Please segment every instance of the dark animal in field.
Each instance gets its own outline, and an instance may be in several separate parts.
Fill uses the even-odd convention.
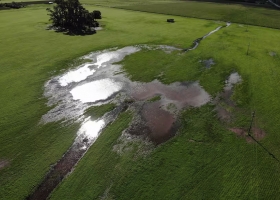
[[[167,22],[172,23],[176,22],[173,20],[175,19],[167,19]]]

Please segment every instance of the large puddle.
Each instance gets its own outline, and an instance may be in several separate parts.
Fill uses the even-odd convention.
[[[141,45],[127,47],[120,49],[97,52],[84,56],[84,58],[92,60],[92,62],[88,62],[77,68],[67,72],[61,76],[55,77],[46,83],[45,88],[45,96],[49,98],[49,106],[57,105],[41,118],[43,123],[62,120],[80,120],[82,125],[78,133],[87,132],[86,134],[78,134],[81,139],[78,141],[88,141],[90,135],[97,135],[102,128],[95,131],[99,125],[102,127],[111,120],[109,113],[97,122],[84,117],[83,113],[89,107],[107,103],[112,101],[118,106],[123,105],[126,99],[134,99],[134,104],[138,104],[139,112],[144,123],[149,130],[149,136],[154,142],[158,144],[167,140],[162,138],[170,138],[175,134],[176,130],[175,126],[176,118],[176,114],[182,109],[189,106],[198,107],[203,105],[210,101],[211,97],[197,82],[176,82],[169,85],[166,85],[156,80],[148,83],[134,82],[129,79],[124,73],[121,73],[121,66],[113,63],[121,61],[126,56],[144,49],[154,50],[155,49],[160,49],[167,52],[179,50],[168,46],[152,46]],[[160,99],[155,102],[150,102],[146,101],[156,96],[160,96]],[[133,131],[133,134],[140,134]],[[87,149],[88,145],[83,148]]]
[[[211,100],[210,95],[200,86],[198,82],[176,82],[169,85],[165,85],[156,80],[149,83],[133,82],[122,72],[121,65],[113,64],[120,61],[126,56],[137,52],[144,49],[151,50],[161,50],[167,53],[174,51],[183,50],[172,47],[161,45],[156,46],[138,45],[117,49],[117,48],[91,53],[82,58],[92,60],[74,69],[72,69],[60,76],[54,77],[45,84],[45,89],[44,96],[48,98],[48,106],[55,107],[42,117],[41,123],[45,123],[58,121],[70,123],[74,121],[82,123],[77,133],[77,136],[73,144],[60,160],[54,165],[46,176],[44,180],[27,199],[46,199],[52,191],[68,173],[70,173],[79,160],[98,137],[101,133],[103,128],[109,123],[115,120],[119,113],[125,110],[129,105],[133,104],[135,115],[138,115],[138,121],[134,120],[126,132],[132,135],[143,135],[156,144],[159,144],[166,141],[175,135],[178,127],[178,122],[177,115],[180,110],[187,107],[198,107],[203,105]],[[94,120],[84,115],[86,109],[90,107],[108,103],[111,102],[116,103],[116,108],[98,119]],[[187,51],[195,49],[201,40],[221,29],[223,27],[219,27],[203,37],[197,40],[194,47],[187,49]],[[152,102],[147,100],[159,95],[159,99]],[[128,98],[134,101],[126,101]]]
[[[71,170],[94,142],[100,134],[103,128],[117,117],[120,112],[127,108],[127,102],[134,104],[135,112],[139,115],[140,123],[133,122],[126,132],[132,135],[140,136],[144,136],[155,144],[159,144],[166,141],[175,135],[178,127],[177,113],[182,109],[189,106],[198,107],[203,105],[210,101],[211,97],[197,82],[178,82],[168,85],[163,84],[157,80],[147,83],[133,82],[123,73],[120,65],[113,63],[121,61],[126,56],[144,49],[152,50],[161,49],[167,53],[179,50],[175,48],[167,46],[151,46],[141,45],[127,47],[120,49],[114,49],[92,53],[83,57],[91,61],[52,79],[45,84],[45,95],[49,100],[47,105],[55,107],[42,117],[41,123],[45,123],[57,121],[67,122],[76,121],[80,122],[81,126],[77,133],[77,136],[72,146],[65,154],[62,159],[58,161],[47,175],[45,179],[27,199],[46,199],[50,193]],[[97,120],[93,120],[89,117],[84,117],[84,111],[90,107],[108,103],[113,102],[117,107],[112,111]],[[153,102],[147,101],[156,96],[160,96],[160,99]],[[133,101],[125,101],[130,98]]]

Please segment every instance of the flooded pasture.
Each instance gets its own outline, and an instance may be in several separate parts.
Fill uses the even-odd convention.
[[[177,115],[180,110],[187,107],[198,107],[207,103],[211,100],[211,96],[200,86],[198,82],[177,82],[167,85],[155,80],[149,83],[134,82],[129,79],[123,71],[120,65],[114,64],[124,59],[127,56],[142,50],[161,50],[168,54],[174,51],[183,50],[174,47],[162,45],[155,46],[141,45],[135,45],[119,49],[115,48],[91,53],[81,58],[90,61],[66,72],[62,75],[54,77],[45,84],[44,96],[48,99],[48,106],[54,107],[49,112],[42,116],[41,124],[58,121],[65,123],[79,122],[81,125],[73,144],[60,160],[52,167],[41,184],[25,199],[47,199],[50,194],[67,174],[69,174],[101,133],[103,128],[108,124],[115,120],[120,113],[130,107],[134,107],[135,118],[130,125],[124,132],[127,138],[140,136],[146,138],[157,145],[168,140],[175,135],[179,126]],[[113,102],[117,107],[98,119],[94,120],[90,117],[84,115],[87,108]],[[201,40],[223,28],[223,26],[221,26],[194,42],[194,46],[183,51],[195,50]],[[153,102],[147,101],[156,96],[161,96]]]
[[[202,106],[211,100],[210,95],[200,86],[198,82],[176,82],[169,85],[165,85],[157,80],[148,83],[134,82],[130,80],[122,70],[120,65],[113,63],[121,61],[126,56],[144,49],[154,50],[159,49],[168,53],[172,51],[177,51],[178,49],[164,45],[156,46],[139,45],[127,47],[120,49],[113,49],[92,53],[83,57],[83,58],[91,61],[67,72],[60,76],[54,77],[45,84],[45,91],[44,95],[49,99],[48,105],[54,107],[49,112],[42,117],[41,123],[46,123],[55,121],[70,122],[76,121],[81,123],[81,126],[77,133],[76,139],[71,147],[65,154],[50,170],[45,179],[27,199],[46,199],[51,192],[67,174],[71,172],[76,164],[94,142],[107,124],[112,122],[118,115],[121,112],[127,108],[129,104],[134,104],[135,112],[139,114],[139,121],[131,124],[125,132],[131,135],[142,136],[147,138],[155,144],[160,144],[166,141],[175,135],[178,128],[177,112],[188,106],[197,107]],[[94,120],[84,115],[85,110],[90,107],[110,103],[115,103],[116,107],[113,111],[107,113],[101,118]],[[153,102],[147,101],[154,96],[160,96],[160,99]]]

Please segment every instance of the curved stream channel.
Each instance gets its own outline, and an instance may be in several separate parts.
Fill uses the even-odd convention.
[[[124,111],[132,104],[140,120],[134,121],[127,130],[132,135],[143,135],[148,138],[155,144],[159,144],[166,141],[175,135],[178,127],[177,118],[177,113],[182,109],[189,106],[196,107],[202,106],[211,100],[211,96],[200,86],[198,82],[176,82],[169,85],[165,85],[156,80],[148,83],[133,82],[123,73],[121,65],[113,64],[124,59],[125,56],[135,53],[143,49],[156,50],[162,50],[168,52],[182,50],[173,47],[161,45],[157,46],[138,45],[136,46],[131,46],[120,49],[112,49],[91,53],[83,58],[91,61],[84,64],[59,76],[53,78],[46,83],[45,88],[44,96],[48,98],[48,106],[56,106],[42,117],[41,123],[55,122],[61,120],[68,123],[76,121],[80,122],[81,126],[77,133],[77,136],[73,144],[63,156],[50,170],[40,185],[25,199],[36,199],[40,200],[47,199],[50,194],[57,186],[67,174],[71,172],[79,161],[101,133],[102,129],[117,118],[118,114]],[[100,118],[96,120],[84,115],[86,109],[111,102],[115,103],[117,107]],[[206,35],[194,41],[193,46],[182,51],[188,51],[193,50],[198,47],[200,41],[224,27],[220,26]],[[153,102],[147,100],[160,95],[160,99]]]

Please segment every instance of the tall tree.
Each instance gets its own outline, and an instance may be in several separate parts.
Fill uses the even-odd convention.
[[[48,14],[50,17],[50,21],[52,21],[54,27],[56,27],[63,31],[67,31],[76,33],[80,33],[95,32],[94,27],[98,26],[97,20],[96,22],[95,19],[96,14],[93,12],[91,13],[84,8],[79,1],[80,0],[56,0],[56,4],[58,4],[53,7],[53,10],[49,8],[47,8]]]

